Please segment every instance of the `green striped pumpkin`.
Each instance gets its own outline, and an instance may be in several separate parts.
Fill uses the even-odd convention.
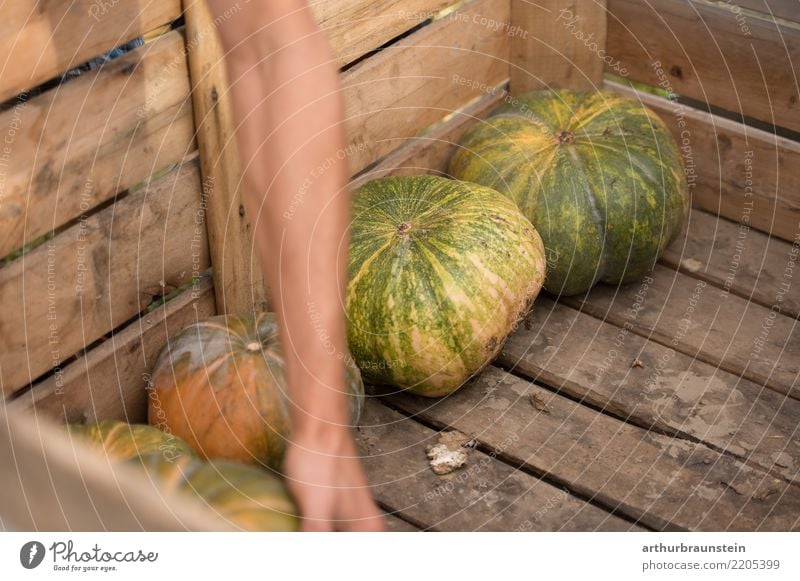
[[[121,461],[148,454],[159,453],[170,459],[183,455],[194,456],[192,448],[179,437],[164,432],[154,427],[142,424],[129,424],[125,422],[114,420],[104,420],[95,423],[87,424],[71,424],[66,426],[70,435],[79,437],[91,445],[101,448],[110,460]]]
[[[278,476],[255,466],[222,460],[204,462],[195,458],[184,456],[171,461],[159,453],[130,461],[143,468],[147,475],[157,486],[160,493],[167,499],[178,497],[193,499],[204,505],[234,528],[254,532],[294,531],[299,529],[298,511],[282,481]]]
[[[529,93],[500,108],[487,121],[477,123],[463,137],[451,161],[449,173],[456,178],[492,187],[512,198],[540,232],[547,250],[548,272],[545,288],[552,293],[570,295],[585,292],[598,281],[615,284],[634,281],[651,269],[665,248],[678,234],[689,209],[688,188],[679,151],[667,127],[656,114],[639,103],[610,92],[580,92],[563,90]]]
[[[424,396],[437,397],[451,393],[494,358],[519,319],[526,313],[541,288],[545,273],[544,250],[540,236],[510,200],[490,188],[432,176],[388,177],[367,183],[354,194],[347,301],[349,347],[365,379],[374,383],[394,385]]]

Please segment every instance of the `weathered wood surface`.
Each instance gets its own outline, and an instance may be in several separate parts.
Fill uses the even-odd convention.
[[[405,521],[399,517],[392,514],[384,514],[384,521],[386,528],[386,532],[420,532],[419,528]]]
[[[731,3],[744,8],[760,12],[776,17],[796,22],[800,22],[800,7],[797,0],[735,0]],[[732,6],[730,10],[735,11],[735,7]],[[744,14],[745,19],[748,14]]]
[[[194,118],[199,147],[204,199],[207,206],[207,228],[217,310],[220,315],[225,313],[245,315],[259,312],[266,309],[266,291],[264,279],[252,238],[252,220],[245,214],[243,200],[243,184],[238,146],[235,136],[233,114],[223,49],[218,35],[208,33],[215,28],[215,21],[205,0],[183,0],[185,15]]]
[[[0,126],[12,140],[3,169],[0,210],[0,258],[67,223],[165,167],[177,163],[195,148],[188,75],[182,32],[173,31],[150,44],[139,48],[59,88],[17,104],[0,115]]]
[[[740,21],[730,7],[697,1],[677,0],[608,0],[608,53],[623,64],[630,78],[653,85],[663,85],[672,92],[718,106],[724,109],[796,131],[800,130],[800,64],[800,28],[753,16]]]
[[[157,297],[179,286],[208,269],[209,265],[206,231],[201,204],[199,168],[196,158],[74,225],[0,270],[0,303],[5,307],[0,321],[0,375],[3,393],[8,394],[24,386],[140,312]]]
[[[667,267],[659,265],[647,276],[647,297],[638,303],[637,316],[632,321],[629,314],[642,285],[635,283],[618,287],[598,285],[582,297],[564,297],[561,301],[620,327],[628,322],[633,332],[645,336],[687,355],[781,393],[800,400],[800,326],[797,319],[782,314],[783,296],[799,294],[800,286],[790,278],[783,287],[776,288],[769,308],[747,300]]]
[[[511,76],[510,91],[515,95],[534,90],[565,88],[585,90],[597,89],[602,86],[603,79],[607,21],[606,0],[596,0],[580,2],[565,2],[557,0],[511,0],[512,27],[505,32],[511,36]]]
[[[497,21],[508,22],[508,3],[497,4],[489,0],[475,0],[456,12],[427,26],[350,69],[342,76],[342,90],[346,105],[347,146],[344,154],[352,174],[357,173],[450,114],[489,92],[508,78],[509,37],[481,24],[480,17],[490,14]]]
[[[618,327],[541,296],[526,324],[508,339],[499,359],[503,367],[555,388],[571,397],[643,427],[705,443],[716,450],[723,451],[790,481],[800,482],[800,430],[797,419],[800,415],[800,402],[736,376],[663,345],[637,335],[629,326],[636,324],[636,301],[628,304],[632,310],[624,327]],[[642,286],[642,293],[651,301],[650,291]]]
[[[781,285],[790,284],[790,292],[784,293],[781,303],[781,311],[788,316],[796,318],[800,313],[800,283],[794,282],[796,266],[800,256],[800,241],[794,245],[700,210],[692,210],[686,227],[677,240],[666,249],[661,261],[669,266],[769,308],[776,303],[776,295],[781,289]]]
[[[449,475],[437,476],[430,468],[425,449],[427,445],[438,443],[438,433],[368,398],[358,438],[367,475],[377,499],[382,505],[424,529],[459,531],[484,530],[638,530],[637,526],[612,515],[549,484],[477,450],[472,451],[467,464]]]
[[[389,397],[392,404],[438,426],[448,426],[471,436],[511,464],[549,477],[583,496],[659,530],[791,530],[799,528],[800,488],[743,464],[731,457],[685,439],[663,435],[623,422],[494,367],[489,367],[484,373],[455,393],[442,400],[432,400],[403,394]]]
[[[454,3],[454,0],[343,0],[331,1],[326,0],[309,3],[321,28],[328,36],[336,58],[341,65],[345,65],[378,48],[405,32],[433,17],[441,10]]]
[[[607,82],[606,87],[627,95],[654,109],[661,116],[682,149],[691,191],[693,205],[711,212],[791,241],[800,236],[800,143],[666,99]]]
[[[145,390],[157,356],[169,339],[186,326],[215,314],[213,289],[209,279],[202,279],[194,286],[140,318],[64,368],[63,372],[49,377],[7,404],[8,410],[26,410],[35,406],[37,413],[46,415],[57,421],[81,423],[104,419],[117,419],[135,423],[147,421],[147,398]]]
[[[181,9],[180,0],[130,0],[122,2],[98,2],[94,0],[54,0],[46,3],[36,0],[16,0],[3,5],[3,16],[0,20],[0,55],[3,55],[0,76],[0,103],[53,77],[83,63],[179,17]]]
[[[474,103],[454,113],[451,118],[422,135],[413,139],[384,158],[375,167],[360,175],[352,182],[351,187],[356,188],[371,180],[390,175],[415,175],[424,174],[445,175],[449,160],[460,138],[468,128],[485,117],[507,97],[507,93],[501,89],[490,93]]]

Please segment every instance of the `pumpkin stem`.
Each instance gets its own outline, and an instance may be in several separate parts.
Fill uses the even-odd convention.
[[[555,136],[556,140],[560,143],[566,144],[574,142],[574,133],[567,130],[563,130],[556,132]]]

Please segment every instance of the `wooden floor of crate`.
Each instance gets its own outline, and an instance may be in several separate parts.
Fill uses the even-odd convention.
[[[431,400],[400,394],[370,398],[359,435],[369,477],[379,502],[389,514],[389,530],[800,530],[800,334],[797,326],[800,309],[800,247],[694,209],[684,235],[670,247],[656,269],[643,281],[618,288],[601,285],[585,296],[560,300],[541,295],[528,319],[507,342],[498,360],[477,378],[446,399]],[[441,477],[430,470],[424,449],[444,430],[458,430],[478,442],[465,467]]]

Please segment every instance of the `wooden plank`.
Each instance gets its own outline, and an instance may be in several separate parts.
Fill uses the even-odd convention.
[[[573,2],[567,3],[557,0],[511,0],[512,19],[511,40],[511,91],[515,96],[528,91],[558,88],[589,90],[602,86],[606,41],[606,0],[595,0],[591,2]]]
[[[133,423],[147,423],[147,399],[145,388],[157,356],[169,338],[190,324],[215,314],[213,289],[210,279],[204,278],[194,286],[150,312],[64,368],[62,373],[49,377],[7,404],[8,410],[19,411],[29,410],[35,406],[37,412],[64,423],[84,423],[104,419],[117,419]]]
[[[403,33],[432,17],[455,1],[451,0],[339,0],[335,2],[325,1],[311,3],[311,7],[320,27],[328,36],[334,53],[340,65],[345,65],[352,62],[372,50],[376,49]]]
[[[0,114],[0,127],[14,128],[13,138],[3,164],[4,175],[0,184],[0,222],[4,225],[0,241],[0,256],[4,256],[75,218],[169,165],[176,163],[195,148],[189,97],[189,82],[181,31],[173,31],[150,44],[139,48],[53,91],[49,91]]]
[[[509,463],[542,473],[578,492],[658,530],[795,530],[799,528],[800,487],[786,483],[699,444],[658,434],[620,421],[491,366],[483,374],[444,400],[434,401],[405,394],[391,397],[391,401],[403,409],[437,425],[452,427],[480,441],[487,449],[496,451]],[[541,409],[532,406],[533,397]],[[555,357],[562,358],[568,355],[556,353]]]
[[[793,245],[778,239],[699,210],[692,210],[686,226],[680,236],[665,252],[661,261],[673,268],[769,308],[776,302],[776,296],[782,285],[792,282],[794,267],[800,252],[800,240]],[[800,292],[783,293],[781,311],[788,316],[796,318],[800,315]]]
[[[358,438],[366,472],[376,498],[384,506],[427,530],[457,531],[492,530],[510,531],[519,529],[536,530],[636,530],[640,528],[575,497],[564,491],[499,461],[492,456],[473,450],[466,466],[448,475],[438,476],[431,471],[425,451],[426,445],[437,443],[438,433],[368,398]]]
[[[800,6],[797,0],[733,0],[729,9],[742,19],[743,17],[745,24],[748,15],[744,13],[740,16],[735,5],[748,9],[767,14],[771,16],[795,22],[800,22]]]
[[[218,313],[246,314],[266,310],[266,292],[264,279],[253,244],[251,222],[244,210],[239,153],[234,131],[233,115],[221,42],[217,34],[208,34],[215,26],[215,21],[205,0],[184,0],[189,62],[191,74],[194,117],[199,146],[204,195],[208,204],[208,233],[211,261],[214,268],[214,287]]]
[[[167,503],[152,481],[134,467],[122,465],[112,466],[107,459],[88,446],[72,442],[62,429],[43,419],[38,419],[30,414],[9,413],[4,408],[0,413],[0,465],[4,467],[0,472],[0,510],[6,525],[18,531],[153,531],[230,530],[230,526],[202,504],[190,500],[172,499]]]
[[[411,524],[392,514],[384,514],[384,521],[386,528],[386,532],[420,532],[419,528]]]
[[[205,271],[209,266],[198,163],[192,160],[159,179],[83,220],[0,270],[0,303],[5,306],[0,322],[0,382],[4,393],[9,394],[29,383],[70,356],[137,314],[156,297],[179,286]]]
[[[735,13],[728,8],[697,1],[675,0],[608,0],[608,53],[628,70],[630,78],[653,85],[661,85],[675,93],[709,103],[737,113],[800,132],[800,90],[798,86],[800,55],[800,27],[792,27],[766,19],[748,17],[744,26],[738,21]]]
[[[800,482],[800,431],[797,420],[800,415],[800,402],[758,385],[635,334],[629,327],[636,323],[636,311],[639,301],[627,303],[631,310],[625,327],[618,327],[541,296],[524,326],[509,338],[498,360],[504,367],[558,389],[563,393],[645,428],[702,442],[790,481]],[[645,300],[652,300],[649,289],[636,284]],[[637,359],[643,367],[632,365]]]
[[[481,19],[489,15],[497,22],[508,22],[509,12],[507,3],[498,4],[490,0],[476,0],[466,4],[462,9],[424,28],[348,70],[342,77],[342,90],[346,105],[347,144],[345,154],[352,174],[357,173],[440,120],[491,90],[508,78],[509,37],[483,24]]]
[[[659,97],[607,82],[606,87],[627,95],[654,109],[666,123],[683,149],[693,205],[790,241],[800,233],[800,146],[797,142]]]
[[[450,157],[460,138],[468,128],[486,116],[508,97],[504,90],[499,90],[482,97],[476,102],[454,113],[450,118],[423,135],[413,139],[384,158],[373,168],[357,177],[350,185],[354,189],[371,180],[390,175],[417,175],[422,174],[445,175]]]
[[[636,320],[629,321],[629,311],[641,286],[633,283],[619,288],[599,284],[584,297],[563,297],[563,302],[619,326],[629,323],[632,331],[763,386],[800,400],[800,329],[797,319],[782,315],[782,296],[797,294],[797,284],[788,279],[785,286],[774,289],[770,308],[764,307],[666,267],[658,265],[650,274],[646,299],[639,302]],[[793,262],[786,261],[784,268],[794,269],[799,254],[793,254]]]
[[[4,6],[3,17],[0,21],[0,55],[5,55],[0,68],[0,102],[121,45],[163,24],[177,19],[180,14],[180,0],[138,0],[114,3],[91,0],[54,0],[44,4],[36,0],[17,0]]]

